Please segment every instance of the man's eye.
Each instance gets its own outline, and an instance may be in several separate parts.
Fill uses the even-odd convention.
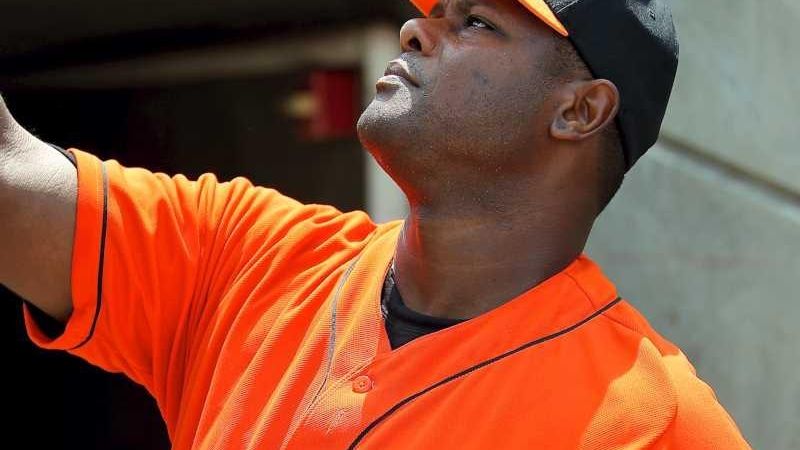
[[[482,18],[472,15],[466,17],[465,21],[465,25],[468,27],[480,28],[490,30],[494,30],[494,27]]]

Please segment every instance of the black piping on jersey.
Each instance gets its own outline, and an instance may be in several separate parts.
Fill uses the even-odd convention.
[[[363,430],[360,433],[350,445],[347,450],[354,450],[370,432],[405,405],[428,393],[441,386],[456,380],[491,364],[529,348],[554,339],[577,329],[610,309],[623,300],[619,296],[616,299],[582,320],[568,327],[554,333],[529,342],[495,357],[481,362],[446,378],[418,392],[407,397],[396,404],[380,416],[374,420]]]
[[[337,312],[339,299],[342,289],[362,255],[363,251],[355,259],[346,270],[338,284],[331,304],[331,330],[328,344],[326,368],[323,379],[317,391],[312,398],[306,411],[306,415],[310,413],[315,406],[321,394],[329,379],[331,371],[335,348],[336,340]]]
[[[84,340],[70,350],[75,350],[83,346],[90,340],[94,333],[100,313],[102,300],[103,271],[108,215],[108,177],[105,164],[101,163],[101,168],[103,188],[103,199],[102,222],[98,263],[97,287],[96,306],[92,324],[88,334]]]

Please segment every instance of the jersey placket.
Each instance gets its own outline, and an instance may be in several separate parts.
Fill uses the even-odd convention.
[[[382,318],[380,314],[380,292],[398,234],[397,230],[390,229],[372,242],[347,272],[340,291],[331,303],[330,315],[332,326],[332,355],[323,384],[297,430],[284,449],[345,448],[364,426],[363,404],[374,387],[374,381],[363,373],[378,354],[389,350],[383,331]]]

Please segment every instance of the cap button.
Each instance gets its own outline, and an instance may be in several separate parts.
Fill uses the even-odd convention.
[[[372,389],[373,385],[373,381],[369,376],[365,375],[360,375],[353,380],[352,384],[352,388],[353,392],[358,393],[364,393],[368,392]]]

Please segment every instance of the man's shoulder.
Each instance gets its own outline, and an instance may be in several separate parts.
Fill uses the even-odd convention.
[[[616,326],[629,330],[633,334],[649,341],[660,355],[665,356],[674,355],[681,352],[677,345],[676,345],[663,336],[656,330],[652,326],[645,316],[628,301],[623,299],[619,304],[605,312],[603,316]]]
[[[603,314],[606,324],[620,337],[616,344],[626,349],[626,353],[632,355],[629,367],[609,385],[607,398],[617,396],[633,396],[629,405],[637,405],[626,413],[629,420],[636,420],[630,417],[631,411],[643,411],[642,421],[653,422],[653,416],[661,414],[669,426],[663,430],[662,441],[669,441],[674,448],[749,448],[732,419],[719,402],[712,387],[699,378],[693,365],[679,347],[657,332],[643,315],[627,301],[621,301],[618,305]],[[623,404],[617,397],[612,403]]]
[[[674,392],[676,401],[678,392],[686,384],[687,380],[694,379],[702,383],[697,377],[695,368],[680,348],[657,331],[644,316],[630,303],[626,300],[622,300],[619,304],[605,312],[603,316],[609,326],[615,329],[620,336],[618,345],[627,347],[629,352],[636,355],[636,363],[632,366],[632,370],[638,365],[640,369],[646,367],[648,371],[661,373],[667,382],[663,388]]]

